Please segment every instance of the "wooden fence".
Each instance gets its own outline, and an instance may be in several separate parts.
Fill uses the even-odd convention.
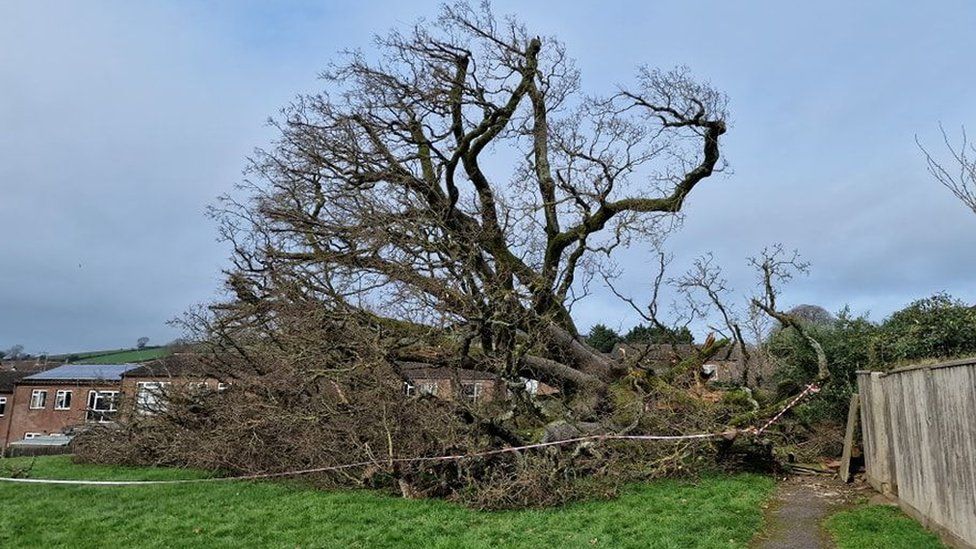
[[[858,380],[867,480],[878,491],[896,498],[905,511],[942,535],[944,540],[958,547],[976,548],[976,358],[938,364],[897,369],[887,373],[858,371]]]

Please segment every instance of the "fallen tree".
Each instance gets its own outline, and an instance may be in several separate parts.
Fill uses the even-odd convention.
[[[286,285],[375,328],[409,324],[449,328],[463,339],[458,360],[516,381],[519,376],[538,379],[585,399],[601,393],[626,370],[585,343],[569,311],[588,277],[619,246],[636,238],[661,239],[697,186],[720,168],[720,138],[726,131],[726,99],[722,94],[691,78],[687,70],[639,69],[636,85],[602,98],[583,97],[577,72],[560,41],[535,36],[514,19],[497,20],[486,10],[459,4],[444,7],[438,20],[377,38],[379,59],[353,52],[323,75],[327,92],[297,98],[275,123],[281,134],[274,148],[255,153],[242,202],[228,198],[214,211],[235,251],[229,285],[238,299],[228,307],[274,300]]]
[[[702,393],[699,366],[729,344],[746,350],[739,321],[724,307],[707,269],[685,280],[687,288],[702,288],[719,308],[732,339],[715,339],[663,377],[635,361],[619,361],[588,346],[573,320],[572,307],[617,251],[636,239],[660,243],[675,225],[690,194],[723,167],[719,141],[727,130],[727,98],[685,70],[639,69],[635,83],[600,98],[582,94],[578,72],[560,41],[534,35],[513,18],[496,19],[487,7],[445,6],[436,20],[376,38],[376,58],[354,51],[324,72],[324,92],[296,98],[273,123],[280,133],[273,147],[255,152],[240,194],[226,197],[212,211],[234,253],[227,273],[228,301],[190,312],[183,322],[197,348],[198,373],[230,383],[232,390],[204,399],[174,393],[170,412],[125,420],[120,427],[81,438],[77,452],[88,459],[176,464],[261,473],[369,460],[372,466],[328,476],[327,482],[395,486],[405,495],[448,495],[486,507],[562,502],[596,479],[610,480],[592,491],[611,490],[616,482],[686,469],[714,456],[709,442],[691,441],[655,445],[579,444],[569,451],[495,455],[489,459],[410,465],[394,458],[461,453],[588,434],[720,432],[736,416],[755,407],[751,397]],[[482,406],[455,399],[407,398],[401,387],[404,361],[492,373],[505,387],[507,396]],[[526,378],[555,387],[556,395],[542,402],[524,391]],[[756,302],[775,317],[775,303]]]

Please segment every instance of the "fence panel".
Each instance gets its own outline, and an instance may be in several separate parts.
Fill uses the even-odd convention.
[[[904,368],[885,374],[874,372],[858,372],[858,385],[861,398],[861,420],[868,482],[877,490],[897,497],[904,509],[941,533],[952,544],[963,547],[976,547],[976,358],[934,365]]]

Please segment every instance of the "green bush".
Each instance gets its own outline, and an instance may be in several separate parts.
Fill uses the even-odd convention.
[[[949,358],[976,354],[976,309],[945,293],[939,293],[927,298],[915,301],[905,308],[894,313],[882,323],[872,349],[872,368],[885,369],[893,364],[900,364],[923,359]]]

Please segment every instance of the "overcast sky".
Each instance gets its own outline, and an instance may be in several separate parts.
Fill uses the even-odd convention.
[[[54,2],[1,0],[0,5],[0,348],[20,342],[31,352],[62,352],[131,346],[142,335],[160,344],[180,335],[164,323],[191,305],[215,298],[227,254],[204,207],[239,181],[247,153],[271,139],[264,121],[297,93],[317,90],[317,75],[340,48],[368,47],[370,34],[436,12],[437,2]],[[578,62],[586,92],[603,93],[631,80],[637,64],[666,67],[683,64],[730,96],[734,123],[723,144],[734,173],[706,181],[687,203],[687,222],[672,241],[678,270],[699,253],[712,250],[742,295],[752,287],[744,259],[772,241],[800,250],[813,264],[811,276],[793,283],[782,298],[789,303],[817,303],[834,311],[847,304],[877,320],[916,298],[942,291],[976,302],[976,217],[928,177],[913,136],[937,147],[939,121],[953,131],[965,123],[976,133],[976,2],[690,2],[686,0],[594,3],[562,2],[495,2],[495,12],[519,14],[534,33],[560,36]],[[637,318],[600,289],[576,310],[583,328],[597,321],[625,329]],[[646,294],[650,255],[639,249],[621,259],[623,289],[638,297]]]

